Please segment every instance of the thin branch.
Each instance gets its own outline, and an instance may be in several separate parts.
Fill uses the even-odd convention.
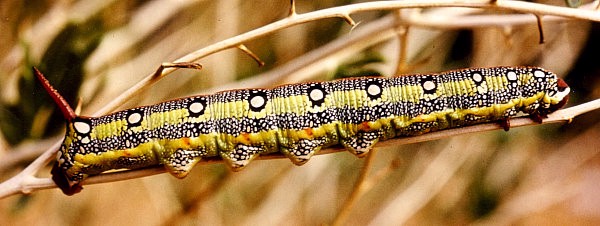
[[[402,24],[418,27],[422,27],[447,30],[452,29],[458,29],[484,27],[503,27],[513,25],[522,25],[534,23],[536,19],[533,15],[513,13],[515,14],[491,15],[470,14],[479,12],[479,10],[475,10],[471,12],[464,12],[466,15],[446,15],[440,12],[442,9],[415,13],[411,13],[407,15],[402,15],[402,20],[398,21]],[[570,20],[569,18],[554,16],[545,16],[544,21],[549,22]]]
[[[31,161],[47,150],[48,147],[56,144],[58,140],[61,140],[65,135],[61,133],[60,135],[54,136],[46,139],[40,140],[30,141],[24,142],[13,148],[8,150],[5,154],[0,157],[2,160],[2,164],[0,164],[0,172],[5,173],[9,170],[19,168],[18,164],[22,164]]]
[[[24,169],[20,173],[6,181],[2,182],[0,185],[0,199],[12,195],[19,193],[27,194],[37,190],[51,188],[56,187],[53,181],[48,178],[38,178],[34,177],[35,173],[49,163],[53,158],[56,152],[60,146],[62,142],[59,141],[53,145],[46,151],[43,153]]]

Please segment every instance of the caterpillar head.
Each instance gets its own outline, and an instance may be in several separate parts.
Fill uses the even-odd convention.
[[[92,130],[92,124],[90,119],[79,116],[67,121],[65,138],[60,148],[57,153],[57,159],[52,170],[52,178],[61,190],[67,195],[71,195],[79,192],[82,188],[80,183],[87,177],[87,173],[83,173],[84,171],[89,173],[92,169],[79,161],[74,160],[77,154],[85,154],[88,149],[91,142],[90,134]]]
[[[68,195],[72,195],[79,192],[82,188],[80,184],[79,184],[83,176],[75,173],[67,173],[77,171],[76,167],[74,167],[74,162],[71,155],[68,153],[75,153],[70,149],[77,148],[76,144],[82,142],[82,139],[78,139],[77,132],[85,131],[87,129],[91,129],[91,127],[86,128],[86,125],[91,126],[91,124],[83,124],[86,119],[78,116],[76,114],[66,101],[50,84],[40,71],[33,67],[33,72],[44,88],[58,106],[67,122],[67,130],[65,138],[58,153],[56,161],[51,172],[52,174],[52,179],[63,192]]]
[[[563,107],[567,102],[569,98],[569,95],[570,89],[566,82],[565,82],[561,78],[557,79],[557,86],[550,91],[548,95],[551,99],[560,100],[557,104],[551,104],[550,110],[553,111],[557,110]]]
[[[568,101],[569,97],[570,89],[566,82],[559,78],[557,78],[555,74],[548,72],[548,74],[545,73],[545,75],[550,81],[545,91],[545,94],[543,98],[543,103],[545,103],[541,109],[539,109],[541,115],[546,115],[559,109],[566,105]],[[537,70],[534,74],[534,76],[538,77]]]

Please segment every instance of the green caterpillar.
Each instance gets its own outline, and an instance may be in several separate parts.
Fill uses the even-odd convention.
[[[90,175],[95,175],[111,169],[132,169],[160,165],[177,178],[184,178],[201,158],[219,156],[234,170],[240,170],[257,156],[280,151],[298,165],[303,164],[323,147],[340,144],[357,156],[364,156],[376,142],[400,136],[413,136],[437,130],[499,120],[508,131],[508,119],[523,111],[539,122],[548,114],[565,105],[568,99],[569,86],[554,74],[541,68],[531,67],[493,67],[488,68],[471,68],[434,74],[420,74],[387,78],[371,77],[344,79],[326,82],[291,84],[268,89],[247,89],[223,91],[210,95],[194,96],[121,111],[98,117],[77,116],[73,113],[67,114],[67,127],[65,139],[58,153],[57,161],[52,171],[54,180],[64,193],[70,195],[80,191],[82,181]],[[58,104],[70,109],[63,99],[48,83],[39,71],[34,71]]]

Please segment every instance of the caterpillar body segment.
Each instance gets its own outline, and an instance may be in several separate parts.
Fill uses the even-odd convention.
[[[421,74],[387,78],[377,77],[352,78],[318,83],[305,83],[284,85],[270,89],[245,89],[224,91],[210,95],[195,96],[137,108],[125,110],[94,118],[78,116],[68,121],[66,136],[53,171],[53,178],[66,194],[72,194],[79,191],[81,182],[88,176],[114,169],[134,169],[162,164],[173,176],[184,178],[196,163],[207,157],[220,156],[234,170],[240,170],[258,156],[279,151],[298,165],[302,165],[323,147],[341,144],[356,156],[363,156],[379,141],[401,136],[412,136],[443,129],[493,121],[505,122],[504,127],[508,128],[508,119],[522,112],[530,115],[534,118],[541,118],[563,106],[568,98],[569,86],[554,74],[541,68],[531,67],[493,67],[489,68],[472,68],[433,74]]]

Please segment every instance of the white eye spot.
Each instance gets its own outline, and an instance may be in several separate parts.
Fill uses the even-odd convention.
[[[482,81],[483,79],[482,75],[479,73],[474,73],[472,77],[473,80],[478,83]]]
[[[436,84],[432,81],[425,81],[427,82],[423,83],[423,87],[426,91],[430,91],[435,89],[436,88]]]
[[[81,134],[86,134],[90,132],[91,128],[91,127],[88,123],[79,121],[77,121],[73,123],[73,126],[76,131]]]
[[[367,93],[372,96],[376,96],[380,94],[382,91],[380,87],[374,84],[372,84],[367,87]]]
[[[199,113],[204,110],[204,105],[202,103],[196,102],[194,103],[192,103],[189,107],[189,111],[193,113]]]
[[[537,70],[534,72],[534,76],[539,78],[543,78],[547,75],[545,73],[539,70]]]
[[[314,89],[310,91],[309,96],[311,100],[316,101],[322,100],[324,98],[324,94],[322,90],[318,89]]]
[[[261,96],[255,96],[250,99],[250,105],[255,108],[261,108],[265,103],[265,98]]]
[[[127,120],[129,124],[138,124],[142,119],[142,115],[140,113],[136,112],[132,113],[132,114],[128,116]]]
[[[512,81],[516,81],[517,79],[517,74],[515,72],[511,71],[509,73],[508,71],[507,78],[508,80]]]

